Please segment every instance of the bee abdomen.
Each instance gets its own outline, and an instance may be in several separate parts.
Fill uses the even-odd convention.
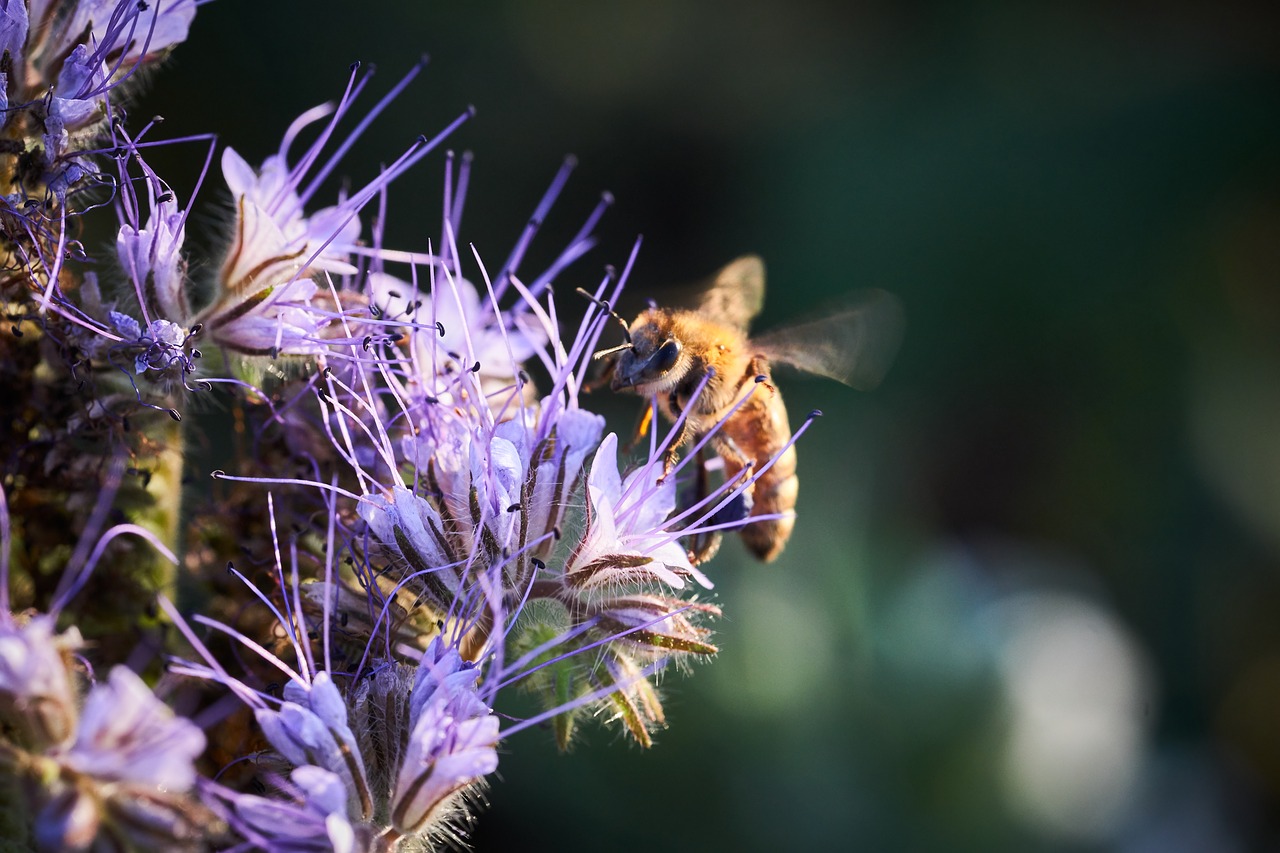
[[[752,492],[753,505],[751,516],[786,514],[781,518],[753,522],[742,528],[740,532],[746,547],[761,560],[767,563],[776,558],[785,547],[795,523],[794,511],[798,493],[798,478],[796,474],[796,456],[794,448],[788,448],[776,460],[773,465],[755,482]]]

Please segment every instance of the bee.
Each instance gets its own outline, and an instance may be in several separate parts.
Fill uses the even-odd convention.
[[[749,324],[764,307],[765,266],[757,255],[737,258],[715,274],[692,311],[652,306],[628,325],[607,304],[603,306],[624,326],[625,344],[594,354],[606,364],[597,383],[609,382],[611,389],[655,398],[663,415],[680,424],[664,459],[664,478],[675,468],[680,448],[722,424],[709,441],[723,461],[725,480],[758,476],[750,488],[750,516],[779,516],[745,525],[739,531],[748,549],[765,563],[774,560],[786,545],[794,526],[798,487],[795,452],[787,411],[772,376],[772,366],[786,365],[864,390],[874,387],[886,371],[901,338],[901,309],[896,299],[881,291],[869,291],[857,302],[817,319],[754,337],[748,335]]]

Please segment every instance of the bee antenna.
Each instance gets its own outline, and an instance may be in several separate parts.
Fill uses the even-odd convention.
[[[632,341],[627,323],[612,307],[608,302],[597,297],[578,286],[576,292],[600,307],[621,325],[626,343],[610,350],[599,352],[592,357],[597,358],[632,347]]]
[[[615,347],[593,353],[592,360],[598,360],[621,351],[633,348],[632,342],[628,342]]]

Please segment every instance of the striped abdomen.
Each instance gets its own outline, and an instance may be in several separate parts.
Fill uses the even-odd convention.
[[[758,472],[776,456],[771,466],[756,480],[752,489],[752,517],[784,513],[783,518],[752,522],[740,530],[745,545],[762,561],[771,561],[783,550],[795,523],[794,510],[798,492],[795,448],[787,446],[791,431],[782,397],[769,382],[759,384],[744,404],[720,429],[725,437],[729,438],[740,452],[754,463],[754,472]],[[721,448],[726,479],[734,478],[742,468],[740,460],[733,458],[732,448]]]

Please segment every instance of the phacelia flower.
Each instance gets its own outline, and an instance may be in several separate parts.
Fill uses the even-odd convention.
[[[211,666],[183,663],[176,670],[225,683],[254,708],[254,717],[274,753],[257,759],[262,766],[276,769],[262,780],[275,791],[272,797],[238,794],[211,784],[204,787],[211,804],[240,836],[269,850],[343,849],[367,851],[401,849],[402,843],[452,836],[454,825],[470,818],[463,806],[484,777],[496,769],[499,721],[479,691],[480,666],[463,660],[456,648],[438,636],[414,664],[380,656],[377,642],[369,645],[368,672],[359,678],[316,668],[304,658],[299,672],[259,647],[254,650],[290,675],[279,701],[222,672],[201,642],[194,640]],[[224,632],[228,628],[201,617],[200,621]]]
[[[112,667],[106,680],[94,683],[82,657],[87,649],[75,627],[57,634],[54,627],[65,606],[82,588],[113,539],[125,532],[155,540],[138,525],[117,525],[98,537],[99,514],[92,515],[81,542],[93,548],[77,549],[61,578],[49,613],[10,614],[10,519],[6,495],[0,493],[0,773],[17,783],[6,787],[19,798],[0,804],[13,842],[33,841],[41,850],[138,849],[190,849],[219,832],[218,823],[195,797],[196,761],[207,745],[201,729],[175,714],[136,673],[121,664]],[[97,509],[111,506],[108,498]]]
[[[192,792],[196,777],[194,762],[206,747],[203,733],[187,720],[175,716],[133,672],[122,666],[113,667],[106,682],[91,686],[80,707],[71,692],[78,676],[64,652],[76,641],[73,635],[49,639],[47,617],[37,617],[21,629],[0,625],[0,715],[9,725],[0,744],[0,769],[27,780],[23,788],[34,817],[33,833],[43,849],[88,849],[95,844],[135,849],[186,849],[215,828]]]
[[[53,618],[40,614],[21,624],[9,618],[0,618],[0,716],[14,741],[28,749],[43,749],[63,742],[74,733],[78,712],[73,678],[69,675],[70,657],[83,645],[78,633],[74,628],[62,634],[56,634]]]
[[[234,154],[223,156],[224,174],[236,198],[236,230],[219,272],[219,297],[198,315],[217,343],[239,354],[308,355],[316,373],[292,380],[302,391],[256,392],[272,406],[272,423],[294,434],[326,435],[329,453],[305,439],[287,443],[314,476],[315,504],[307,511],[330,520],[329,547],[314,555],[324,574],[302,582],[303,535],[283,549],[272,534],[276,578],[256,595],[273,616],[275,645],[254,643],[226,622],[198,615],[194,620],[252,650],[269,672],[286,674],[284,689],[273,692],[252,675],[231,676],[206,648],[203,663],[179,662],[174,670],[225,685],[246,703],[271,750],[254,758],[265,797],[205,786],[212,805],[247,842],[270,849],[396,849],[410,841],[458,837],[478,788],[498,767],[498,743],[523,729],[551,719],[561,746],[569,745],[578,719],[604,711],[644,746],[665,719],[655,680],[665,668],[716,653],[706,623],[720,611],[698,596],[712,584],[690,557],[684,539],[708,530],[727,490],[679,505],[677,476],[663,478],[665,444],[632,466],[619,459],[618,440],[579,399],[603,324],[592,312],[571,339],[562,335],[552,281],[592,244],[591,230],[607,199],[554,261],[527,283],[517,272],[532,230],[493,277],[477,259],[476,272],[464,275],[460,238],[462,195],[447,189],[439,247],[409,253],[385,248],[377,231],[362,243],[358,213],[379,181],[317,213],[307,211],[318,177],[303,179],[351,101],[343,99],[317,142],[290,167],[289,143],[303,125],[328,113],[315,110],[293,124],[279,153],[255,171]],[[505,722],[493,709],[514,686],[532,692],[542,706],[537,716]],[[287,487],[277,458],[252,475],[218,474],[224,480]],[[608,269],[600,288],[617,295],[631,264],[620,274]],[[471,166],[447,159],[446,188]],[[540,220],[568,173],[565,168],[534,217]],[[271,815],[297,817],[289,826],[272,827]]]
[[[351,255],[359,250],[360,210],[401,173],[431,151],[447,133],[471,115],[467,112],[434,141],[421,138],[373,181],[331,206],[307,215],[304,208],[334,165],[335,159],[322,160],[325,148],[369,77],[356,78],[356,66],[348,92],[336,105],[326,104],[301,115],[288,130],[279,151],[255,170],[231,148],[223,152],[222,173],[236,205],[231,241],[219,268],[216,299],[196,319],[210,330],[215,341],[233,351],[251,355],[318,355],[338,332],[344,312],[363,305],[348,291],[345,305],[339,305],[332,293],[336,279],[357,274]],[[327,117],[328,123],[308,149],[293,164],[288,157],[291,144],[305,127]],[[392,97],[420,71],[419,65],[384,99],[339,148],[345,150]]]
[[[748,523],[749,480],[728,476],[712,490],[689,455],[675,467],[674,430],[631,457],[582,395],[609,309],[630,276],[639,243],[620,272],[607,266],[588,300],[558,301],[556,288],[595,243],[594,227],[613,200],[606,194],[544,270],[524,270],[526,253],[575,165],[567,158],[501,265],[489,268],[461,233],[472,156],[447,154],[438,238],[407,251],[383,245],[387,189],[472,115],[470,108],[435,137],[413,140],[372,177],[321,205],[315,201],[355,142],[422,69],[418,64],[360,118],[352,110],[372,77],[355,66],[342,98],[306,112],[289,126],[277,153],[255,166],[208,135],[168,141],[209,146],[194,192],[183,198],[143,158],[158,118],[134,132],[116,103],[117,89],[187,36],[198,0],[0,0],[0,179],[1,286],[14,304],[12,334],[0,339],[23,411],[12,420],[13,481],[24,508],[16,538],[0,493],[0,770],[20,783],[23,800],[0,814],[41,849],[184,849],[232,843],[232,850],[389,852],[460,843],[506,740],[546,722],[564,749],[585,717],[609,718],[644,747],[666,720],[657,682],[663,673],[715,655],[703,540]],[[186,393],[219,382],[233,398],[231,438],[240,459],[195,509],[181,471],[183,436],[176,425]],[[226,247],[207,264],[212,294],[201,305],[185,243],[197,194],[216,161],[233,206]],[[121,626],[166,643],[167,673],[148,668],[144,655],[96,658]],[[139,535],[172,564],[180,562],[164,544],[186,540],[182,587],[112,539],[121,531]],[[102,264],[75,219],[103,207],[116,213],[114,258]],[[106,617],[57,632],[66,603],[92,587],[84,612]],[[23,545],[21,606],[9,602],[9,541]],[[60,580],[48,561],[60,558],[64,528],[85,532]],[[538,709],[523,716],[509,697],[517,689],[533,695]],[[100,561],[111,563],[107,580],[89,577]],[[49,371],[48,353],[63,356],[62,371]],[[128,521],[95,536],[118,513]],[[561,320],[585,310],[575,330]],[[207,369],[196,342],[212,347]]]

